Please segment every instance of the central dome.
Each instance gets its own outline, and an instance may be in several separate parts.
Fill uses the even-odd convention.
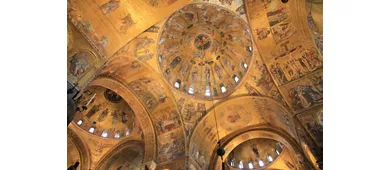
[[[245,21],[236,14],[224,8],[215,5],[198,3],[188,5],[171,15],[166,22],[160,37],[158,45],[158,59],[160,68],[163,73],[166,80],[176,90],[199,98],[212,99],[220,98],[231,94],[244,76],[252,59],[253,50],[251,35],[248,26]]]

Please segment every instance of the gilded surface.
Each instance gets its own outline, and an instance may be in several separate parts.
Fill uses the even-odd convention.
[[[106,57],[110,57],[124,45],[146,29],[190,2],[190,0],[109,0],[68,0],[68,16],[71,21],[79,30],[83,32],[88,39],[99,52],[102,55]]]
[[[159,66],[167,82],[177,91],[198,97],[203,97],[207,99],[216,98],[220,98],[234,92],[235,88],[247,71],[252,59],[253,51],[251,35],[245,21],[235,14],[226,9],[213,5],[200,4],[195,4],[188,5],[172,15],[167,21],[158,42],[158,50]]]
[[[278,161],[280,155],[283,155],[285,151],[283,145],[274,140],[263,138],[257,138],[255,139],[251,139],[244,142],[235,147],[227,156],[226,162],[230,166],[239,169],[240,164],[245,168],[249,168],[249,164],[252,164],[252,168],[262,168],[267,167],[273,164],[273,162]],[[274,160],[272,162],[267,160],[268,155]],[[263,162],[260,166],[259,162]]]
[[[212,155],[213,148],[216,146],[218,140],[248,126],[255,125],[271,125],[283,129],[293,137],[297,138],[295,131],[295,127],[292,121],[292,114],[287,112],[276,102],[270,99],[259,97],[251,97],[247,96],[229,100],[219,105],[215,109],[218,128],[217,130],[213,111],[210,111],[201,121],[195,129],[191,138],[191,142],[189,150],[189,154],[193,161],[202,169],[209,166],[208,163]]]
[[[134,110],[117,94],[108,89],[100,87],[88,87],[84,92],[82,96],[78,99],[77,103],[79,103],[78,107],[82,108],[82,106],[88,105],[87,109],[75,114],[74,122],[86,131],[90,133],[98,136],[104,138],[110,138],[117,139],[125,137],[129,135],[136,135],[143,139],[143,133],[139,122],[135,119]],[[91,128],[94,130],[91,132]]]
[[[257,47],[268,70],[286,102],[296,113],[322,103],[322,68],[323,63],[322,52],[312,38],[312,31],[308,26],[312,23],[308,23],[305,2],[298,1],[285,4],[279,1],[248,1],[247,5],[249,22],[253,33],[258,36],[255,39]],[[316,74],[315,80],[317,84],[321,84],[316,86],[311,82],[313,74]],[[303,19],[296,17],[300,15],[305,15]],[[315,25],[310,27],[314,28]]]
[[[67,43],[67,79],[73,83],[77,83],[80,87],[84,87],[90,80],[91,78],[102,64],[104,60],[96,51],[76,28],[72,23],[68,22],[67,27],[67,33],[68,31],[67,38],[68,42]]]
[[[242,142],[255,138],[269,138],[282,142],[289,147],[270,167],[280,169],[304,169],[307,158],[315,164],[313,157],[315,147],[322,145],[323,53],[322,48],[322,1],[302,0],[285,3],[275,0],[192,0],[187,0],[88,0],[82,1],[68,0],[68,51],[67,70],[68,80],[74,83],[78,83],[83,90],[79,105],[85,105],[96,91],[90,89],[98,88],[109,89],[99,91],[95,101],[91,101],[87,109],[76,116],[75,121],[68,126],[86,144],[80,155],[90,152],[90,156],[80,156],[91,163],[86,163],[90,169],[101,169],[104,165],[114,169],[141,168],[139,161],[157,163],[157,169],[206,169],[214,166],[214,150],[219,139],[229,138],[236,133],[237,137],[225,147],[229,153]],[[252,127],[271,129],[254,134],[244,131]],[[126,145],[135,141],[141,142],[135,147],[142,150],[126,150]],[[73,144],[69,143],[70,154],[77,158]],[[97,126],[93,133],[88,132],[92,126]],[[280,137],[273,132],[283,133],[285,137]],[[297,146],[303,148],[304,153],[297,150]],[[128,154],[114,154],[125,150]],[[80,119],[86,120],[80,125],[77,124]],[[107,137],[101,137],[107,128]],[[215,109],[217,122],[215,122],[213,106]],[[211,95],[218,100],[211,101]],[[130,129],[130,134],[126,136],[127,129]],[[87,96],[88,90],[93,93]],[[76,159],[70,159],[69,164]]]

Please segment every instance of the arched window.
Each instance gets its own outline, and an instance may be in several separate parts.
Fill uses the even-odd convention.
[[[260,167],[264,167],[265,164],[264,163],[260,158],[258,161],[258,163]]]
[[[181,82],[180,80],[177,80],[174,85],[176,88],[180,88]]]
[[[163,58],[160,54],[158,58],[159,59],[159,63],[160,61],[161,63]]]
[[[279,147],[282,148],[285,146],[280,142],[278,142]]]
[[[245,62],[242,62],[242,66],[243,66],[245,70],[249,67],[248,66]]]
[[[104,130],[101,135],[102,137],[106,138],[108,135],[108,131],[106,130]]]
[[[191,85],[188,91],[189,94],[194,94],[194,89],[193,85]]]
[[[252,52],[252,47],[251,46],[247,46],[247,50],[250,52]]]
[[[130,132],[130,128],[129,127],[126,131],[126,136],[128,136],[129,135],[131,131]]]
[[[164,40],[164,38],[162,38],[159,40],[159,44],[161,44]]]
[[[232,161],[231,159],[230,166],[234,166],[235,162],[234,164],[234,158]]]
[[[227,90],[225,86],[221,83],[220,86],[222,94],[223,92],[224,94]]]
[[[280,153],[276,148],[275,151],[276,155],[280,155]]]
[[[90,133],[93,133],[95,131],[95,127],[91,127],[89,130]]]
[[[120,136],[120,135],[119,131],[117,131],[114,136],[114,138],[119,138]]]
[[[236,75],[233,75],[233,78],[236,83],[240,80],[239,79]]]
[[[239,165],[238,165],[240,169],[243,169],[243,162],[241,161],[239,161]]]
[[[77,123],[77,125],[81,125],[83,122],[84,121],[80,119]]]
[[[211,95],[210,91],[210,87],[208,86],[206,86],[205,92],[205,96],[210,96]]]
[[[270,164],[273,160],[273,159],[268,153],[267,156],[266,156],[269,163],[270,161]]]
[[[250,161],[248,164],[249,169],[253,169],[253,163]]]

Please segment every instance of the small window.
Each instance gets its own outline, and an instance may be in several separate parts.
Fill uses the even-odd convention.
[[[164,38],[161,38],[159,42],[160,45],[164,40]]]
[[[267,153],[267,158],[268,162],[272,162],[273,160],[273,158],[268,154]]]
[[[105,138],[109,135],[108,134],[107,130],[105,130],[103,131],[101,136]]]
[[[230,165],[233,166],[234,166],[234,160],[231,160]]]
[[[207,86],[206,85],[205,96],[211,96],[210,89],[210,88],[211,87]]]
[[[236,75],[233,75],[233,78],[236,83],[240,80],[239,79]]]
[[[120,134],[119,131],[117,131],[114,136],[114,138],[120,138]]]
[[[95,131],[95,127],[91,127],[89,130],[90,133],[93,133]]]
[[[258,160],[259,165],[260,167],[264,167],[264,162],[262,160]]]
[[[221,85],[221,89],[222,93],[225,93],[227,90],[225,86],[223,85]]]
[[[180,88],[181,81],[179,80],[177,80],[174,85],[176,88]]]
[[[249,169],[253,169],[253,165],[252,162],[249,162],[248,165]]]
[[[275,151],[276,155],[280,155],[280,153],[276,148]]]
[[[159,63],[160,61],[161,63],[163,58],[160,54],[158,58],[159,59]]]
[[[245,70],[246,68],[247,70],[248,66],[245,62],[242,62],[242,64]]]
[[[194,94],[194,90],[193,85],[191,85],[188,91],[189,94]]]
[[[280,142],[278,142],[279,147],[282,148],[285,146]]]
[[[241,161],[239,161],[239,168],[241,169],[245,168],[243,166],[243,162]]]
[[[77,123],[77,125],[81,125],[83,122],[83,120],[79,120]]]
[[[127,137],[130,133],[130,129],[127,129],[126,134]]]
[[[252,52],[252,48],[253,47],[249,46],[246,48],[251,52]]]

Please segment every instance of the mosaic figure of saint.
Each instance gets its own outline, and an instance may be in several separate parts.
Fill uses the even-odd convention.
[[[271,31],[269,29],[265,28],[259,28],[261,29],[256,29],[255,32],[256,34],[258,39],[261,40],[265,39],[269,35]]]
[[[94,105],[91,109],[87,114],[86,116],[89,118],[91,117],[97,112],[101,109],[101,104],[97,104],[99,105]]]
[[[103,49],[107,46],[109,42],[107,37],[106,36],[102,36],[98,42],[99,47],[102,49]]]
[[[128,118],[126,112],[122,112],[121,116],[122,118],[122,123],[126,123],[128,120]]]
[[[111,114],[112,118],[112,125],[115,125],[117,121],[118,117],[118,110],[116,110]]]
[[[108,109],[105,109],[101,114],[98,119],[99,122],[101,122],[105,120],[109,111]]]
[[[216,64],[214,67],[215,70],[219,79],[222,80],[222,77],[221,68]]]
[[[122,22],[120,26],[120,31],[122,34],[126,34],[131,25],[134,23],[132,19],[130,14],[127,15],[121,19]]]
[[[209,84],[210,82],[210,70],[207,66],[205,71],[206,79],[206,84]]]
[[[107,15],[119,7],[120,0],[109,0],[109,1],[101,6],[100,7],[100,8],[105,15]]]
[[[177,65],[181,60],[181,56],[179,56],[175,57],[175,58],[170,64],[170,66],[172,69],[176,67]]]
[[[89,65],[87,61],[87,58],[86,53],[78,53],[74,55],[73,55],[70,60],[70,66],[69,71],[73,76],[78,77],[83,76],[81,75],[85,74],[89,67]]]
[[[196,82],[198,77],[198,70],[196,66],[194,70],[191,74],[191,77],[194,82]]]

